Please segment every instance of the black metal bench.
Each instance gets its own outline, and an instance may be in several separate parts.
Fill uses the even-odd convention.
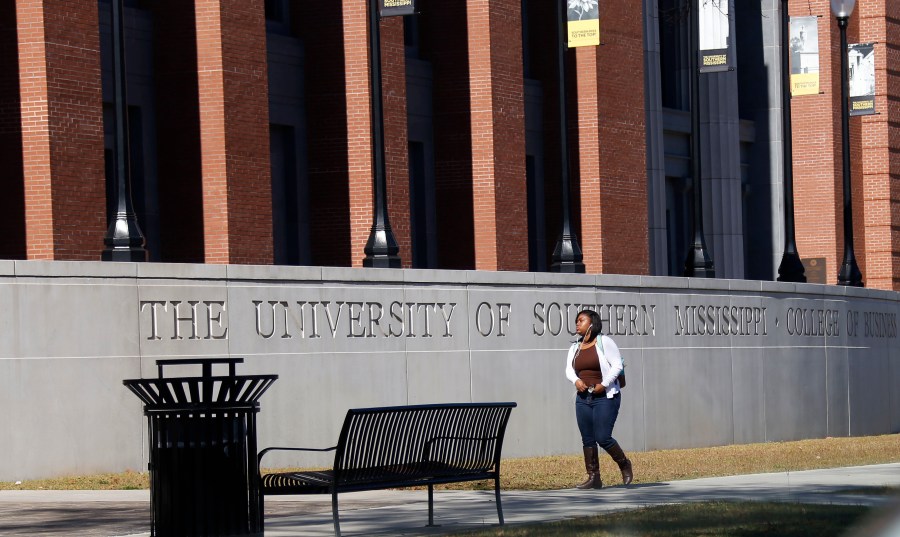
[[[336,446],[322,449],[269,447],[259,453],[258,464],[268,452],[275,450],[308,451],[335,451],[332,470],[279,473],[261,475],[260,513],[263,513],[264,495],[307,494],[331,494],[335,535],[340,537],[337,493],[417,486],[428,486],[429,526],[433,524],[433,488],[434,484],[493,479],[499,523],[504,524],[500,495],[500,458],[503,439],[511,410],[517,403],[504,403],[466,403],[351,409],[347,413]]]

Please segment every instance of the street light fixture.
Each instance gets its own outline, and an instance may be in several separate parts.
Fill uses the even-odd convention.
[[[851,190],[850,146],[849,142],[848,77],[847,41],[846,32],[849,17],[855,6],[856,0],[831,0],[832,11],[837,19],[840,32],[841,101],[843,176],[843,213],[844,251],[843,260],[838,275],[838,285],[863,287],[862,276],[855,257],[853,245],[852,201]]]
[[[699,20],[700,0],[692,0],[689,20],[690,34],[690,59],[691,79],[690,88],[691,110],[691,173],[693,198],[692,243],[689,248],[684,270],[684,277],[715,278],[715,272],[714,263],[708,252],[703,229],[702,186],[699,109],[700,105],[699,87],[700,77],[698,56],[699,52]]]
[[[565,64],[567,5],[565,0],[559,0],[557,12],[557,37],[558,79],[560,126],[560,143],[562,206],[562,229],[551,258],[551,272],[566,273],[585,273],[586,268],[583,262],[583,254],[571,225],[569,185],[569,170],[567,132],[566,78]]]
[[[792,166],[791,98],[790,71],[790,30],[788,0],[781,0],[781,59],[782,81],[783,179],[784,214],[784,225],[785,237],[783,257],[778,269],[778,281],[803,283],[807,281],[804,268],[797,251],[795,236],[794,202]]]
[[[113,49],[113,67],[115,131],[115,149],[113,153],[117,200],[117,210],[103,239],[105,247],[101,254],[102,261],[121,261],[144,262],[148,260],[148,251],[144,248],[145,239],[140,229],[133,206],[131,190],[130,145],[128,134],[127,97],[124,26],[124,0],[113,0],[111,4]]]
[[[372,124],[373,177],[374,185],[373,208],[373,224],[364,250],[365,256],[362,262],[364,267],[385,268],[401,268],[399,248],[392,231],[388,216],[383,112],[379,0],[368,0],[369,43],[370,53],[370,76]]]

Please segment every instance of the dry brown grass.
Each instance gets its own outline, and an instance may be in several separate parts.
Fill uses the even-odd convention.
[[[634,483],[649,483],[693,478],[787,471],[900,462],[900,434],[868,437],[815,439],[790,442],[775,442],[717,447],[628,453],[634,468]],[[584,479],[584,465],[582,456],[553,456],[548,457],[502,460],[501,485],[504,489],[542,490],[566,488]],[[613,485],[621,483],[620,473],[610,458],[601,452],[601,474],[604,482]],[[489,487],[489,482],[479,486]]]
[[[66,476],[48,479],[23,481],[19,484],[12,482],[0,482],[0,490],[137,490],[149,488],[149,476],[147,472],[126,471],[121,473],[97,474],[81,476]]]
[[[900,434],[879,436],[847,438],[833,438],[704,448],[628,453],[633,462],[636,483],[648,483],[692,478],[824,468],[900,462]],[[584,478],[583,459],[579,456],[554,456],[536,458],[504,459],[502,463],[502,486],[504,490],[542,490],[568,488]],[[44,489],[49,490],[83,490],[143,489],[149,487],[148,473],[130,471],[125,473],[67,477],[30,481],[20,483],[0,482],[0,490]],[[607,456],[601,454],[601,471],[604,483],[611,485],[619,484],[621,480],[618,470]],[[450,488],[490,488],[490,482],[476,482],[446,486]]]

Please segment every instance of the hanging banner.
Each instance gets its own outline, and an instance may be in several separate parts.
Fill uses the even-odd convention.
[[[819,60],[818,31],[817,27],[818,17],[813,16],[805,17],[790,17],[790,68],[791,92],[792,96],[809,95],[818,94],[820,90],[819,85]]]
[[[567,44],[569,48],[584,46],[596,46],[600,44],[599,14],[598,0],[567,0],[567,31],[568,35]]]
[[[415,14],[415,0],[379,0],[381,4],[380,11],[381,17],[400,16],[411,15]]]
[[[849,94],[849,112],[851,116],[875,114],[875,69],[874,46],[873,42],[863,44],[852,44],[848,46]]]
[[[728,71],[732,66],[732,58],[729,50],[730,30],[729,0],[699,0],[698,26],[699,36],[699,69],[701,73],[709,72]]]

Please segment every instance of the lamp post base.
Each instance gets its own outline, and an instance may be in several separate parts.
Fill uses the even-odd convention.
[[[715,278],[715,271],[713,262],[702,245],[695,244],[690,250],[685,265],[684,276],[698,278]]]
[[[778,269],[778,276],[777,281],[799,283],[806,283],[807,279],[805,275],[805,269],[798,254],[785,252]]]
[[[581,249],[576,237],[570,234],[564,234],[560,238],[557,243],[551,258],[551,263],[550,272],[560,273],[581,274],[586,272]]]
[[[371,233],[364,249],[366,255],[362,262],[363,267],[372,268],[401,268],[401,260],[399,256],[399,247],[389,226],[383,225],[376,225],[371,229]]]
[[[136,248],[130,247],[126,247],[120,248],[114,247],[112,248],[104,249],[101,254],[101,261],[124,262],[148,262],[148,251],[141,247]]]
[[[838,275],[838,285],[858,287],[864,287],[864,284],[862,280],[862,275],[855,260],[852,260],[843,262]]]
[[[146,262],[149,258],[149,252],[144,248],[145,239],[141,231],[134,213],[129,210],[117,212],[116,220],[112,222],[103,240],[105,247],[101,254],[101,261]],[[130,205],[127,200],[120,200],[121,205]]]

